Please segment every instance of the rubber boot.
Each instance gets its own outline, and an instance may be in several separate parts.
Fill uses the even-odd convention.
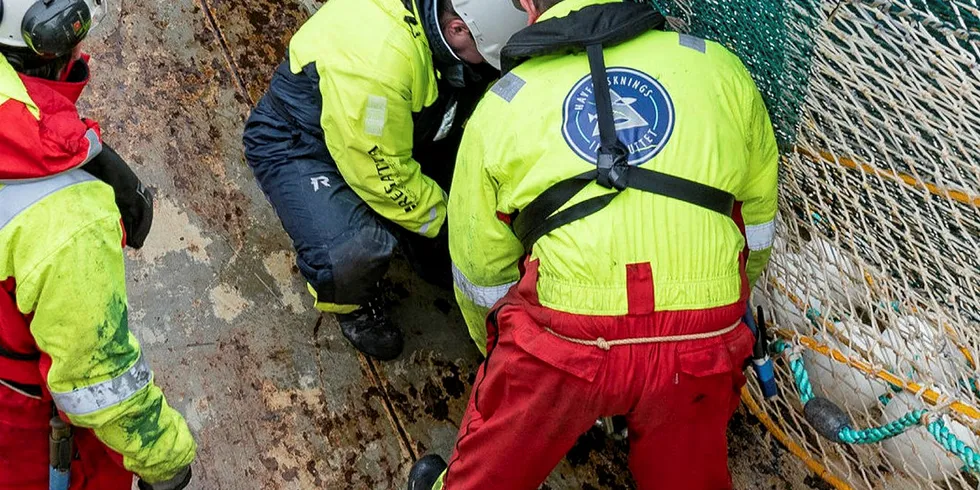
[[[416,462],[411,469],[408,479],[407,490],[431,490],[435,483],[447,468],[445,460],[440,456],[432,454],[425,456]]]
[[[378,360],[387,361],[397,358],[404,349],[404,340],[402,331],[390,322],[384,308],[379,301],[372,301],[365,307],[351,314],[340,314],[336,315],[339,324],[343,334],[353,346],[363,353]]]

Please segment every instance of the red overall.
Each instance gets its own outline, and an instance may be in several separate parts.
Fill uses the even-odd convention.
[[[536,295],[537,262],[531,262],[521,281],[497,304],[489,316],[488,358],[479,371],[444,483],[446,490],[494,489],[536,490],[584,432],[601,416],[627,415],[630,444],[629,466],[640,490],[724,490],[732,487],[727,461],[727,424],[739,403],[739,391],[746,381],[742,370],[752,351],[753,335],[744,324],[724,336],[694,341],[612,347],[609,351],[564,341],[543,330],[547,327],[567,337],[585,339],[616,339],[693,334],[721,330],[738,322],[745,310],[744,303],[709,310],[669,312],[613,317],[580,316],[551,310],[540,305]],[[630,311],[651,311],[653,302],[650,273],[641,267],[630,278]],[[632,291],[651,291],[649,298]]]
[[[0,490],[48,490],[48,444],[52,402],[43,380],[51,363],[44,356],[32,361],[17,361],[0,356],[0,379],[23,385],[41,386],[42,399],[31,398],[0,383]],[[76,453],[71,470],[71,490],[130,490],[134,476],[122,466],[122,458],[108,449],[88,430],[73,428]],[[33,354],[38,352],[25,318],[17,310],[9,283],[0,288],[0,343],[6,350],[21,354]]]
[[[21,314],[16,305],[16,286],[13,280],[0,277],[0,348],[22,360],[0,356],[0,379],[8,383],[0,383],[0,490],[47,490],[49,461],[48,446],[52,401],[45,382],[52,361],[40,353],[29,329],[31,318]],[[0,106],[0,118],[7,133],[5,147],[0,149],[0,178],[38,178],[64,171],[71,162],[66,156],[60,159],[45,157],[40,131],[46,131],[45,138],[57,137],[56,133],[66,125],[79,124],[74,104],[88,80],[77,82],[54,82],[20,75],[23,83],[42,114],[41,127],[22,104],[10,102]],[[89,430],[73,428],[75,453],[71,468],[71,490],[128,490],[132,489],[133,475],[123,467],[121,456],[110,451]],[[11,384],[30,386],[29,391],[39,390],[41,396],[37,398],[11,388]],[[85,121],[86,126],[97,129],[95,122]]]

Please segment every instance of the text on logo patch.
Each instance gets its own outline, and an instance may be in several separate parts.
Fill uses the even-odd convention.
[[[675,113],[672,101],[666,90],[657,80],[642,72],[628,68],[609,68],[607,74],[617,136],[630,150],[629,165],[640,165],[650,160],[662,150],[670,138],[674,127]],[[582,158],[592,163],[596,163],[600,139],[597,112],[591,75],[587,75],[576,84],[565,99],[563,121],[563,135],[570,148]]]

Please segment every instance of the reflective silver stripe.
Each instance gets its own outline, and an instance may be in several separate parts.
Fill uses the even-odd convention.
[[[448,136],[453,127],[456,117],[458,104],[455,100],[446,112],[439,130],[433,140],[434,141],[439,141]]]
[[[48,178],[19,183],[9,183],[0,188],[0,228],[4,227],[19,214],[34,204],[53,193],[76,184],[97,179],[86,172],[79,170],[74,170]]]
[[[59,409],[70,415],[87,415],[119,404],[125,401],[147,386],[152,380],[152,371],[141,354],[138,361],[127,371],[115,378],[90,386],[63,393],[51,393],[54,400]]]
[[[102,144],[97,133],[92,129],[90,129],[84,134],[89,144],[88,151],[85,159],[79,166],[84,165],[90,161],[102,151]]]
[[[429,220],[422,226],[419,233],[424,235],[428,231],[430,227],[436,220],[438,216],[437,209],[434,205],[430,210],[429,216]]]
[[[693,49],[702,53],[706,53],[706,41],[705,39],[685,34],[680,34],[679,39],[680,45],[688,48]]]
[[[516,75],[512,72],[509,72],[495,83],[491,90],[494,93],[509,103],[513,100],[522,88],[526,85],[526,81]]]
[[[469,281],[461,271],[453,263],[452,270],[454,282],[457,288],[469,299],[479,306],[484,307],[491,307],[507,294],[516,281],[506,284],[495,286],[479,286]]]
[[[773,245],[775,237],[775,220],[769,222],[757,225],[750,225],[746,226],[746,238],[750,251],[756,251],[763,250],[769,248]]]

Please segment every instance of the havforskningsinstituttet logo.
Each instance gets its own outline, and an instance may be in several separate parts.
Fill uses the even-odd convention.
[[[607,72],[617,134],[630,151],[629,164],[640,165],[655,157],[665,146],[673,131],[675,115],[673,103],[665,88],[656,80],[643,72],[628,68],[609,68]],[[588,74],[576,84],[566,98],[564,106],[563,131],[566,142],[580,157],[594,164],[597,160],[597,152],[600,145],[600,138],[592,78]]]

